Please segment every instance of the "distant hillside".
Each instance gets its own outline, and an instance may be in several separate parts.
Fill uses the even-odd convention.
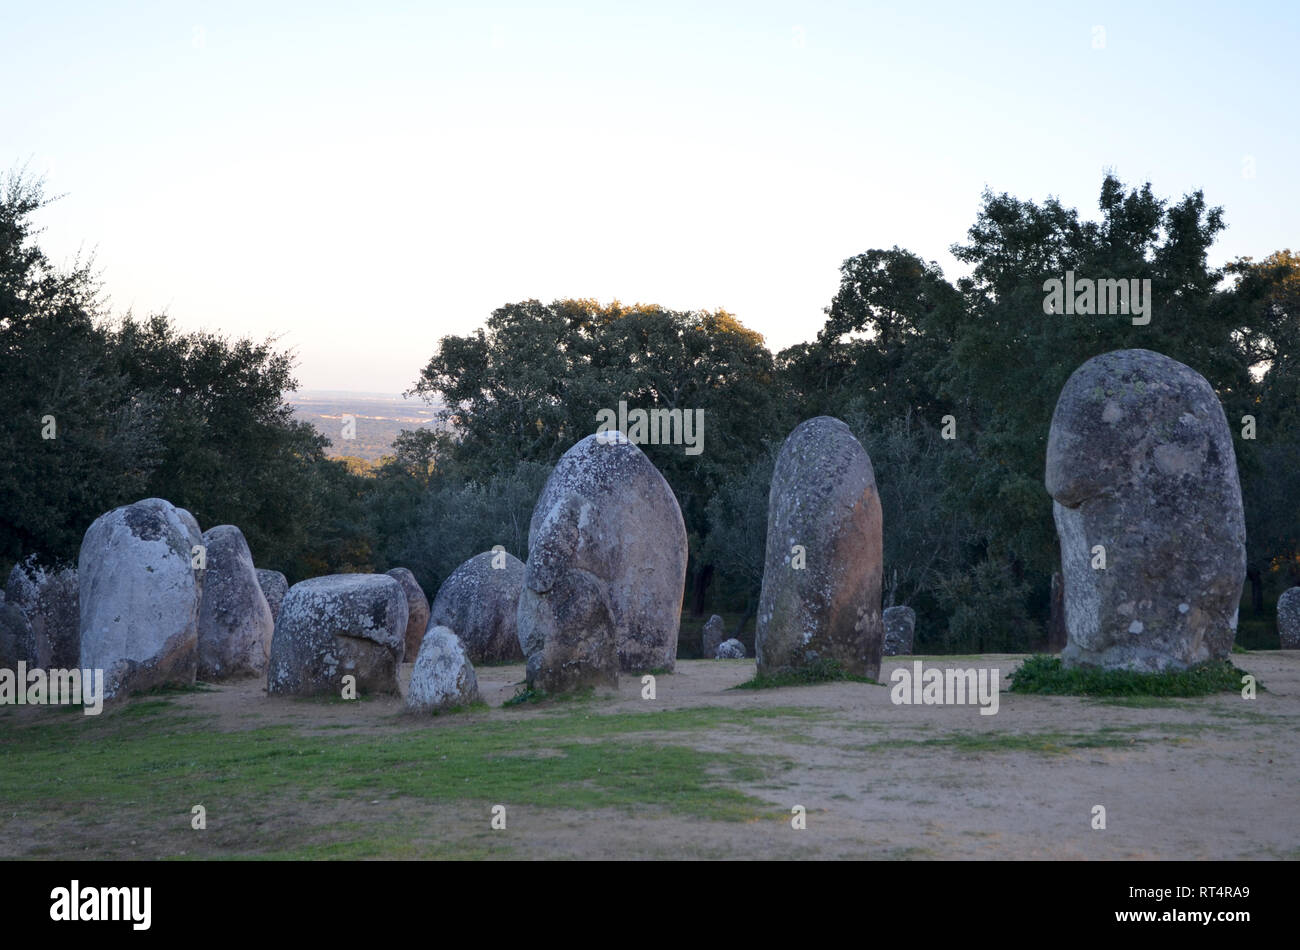
[[[309,390],[292,394],[289,399],[296,418],[311,423],[333,443],[326,453],[331,457],[353,456],[373,461],[392,453],[393,441],[402,429],[437,428],[436,416],[441,406],[428,404],[416,398],[407,399],[397,394],[367,393],[339,391]],[[344,417],[349,415],[355,419],[355,438],[343,439]]]

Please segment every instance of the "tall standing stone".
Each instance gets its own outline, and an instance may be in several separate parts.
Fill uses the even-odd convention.
[[[257,569],[256,573],[259,585],[266,599],[272,615],[273,621],[278,619],[280,608],[289,588],[287,579],[282,572],[266,569]]]
[[[401,694],[396,675],[403,658],[408,612],[407,598],[398,581],[388,575],[344,574],[315,577],[292,586],[285,597],[274,631],[267,676],[268,693],[282,695],[342,695],[346,684],[344,676],[351,676],[358,694]]]
[[[588,436],[565,453],[552,473],[538,501],[530,524],[529,553],[518,609],[519,636],[527,659],[528,682],[550,693],[587,685],[613,685],[619,673],[674,668],[687,561],[687,537],[679,506],[667,482],[640,449],[617,432]]]
[[[151,498],[107,512],[94,521],[83,538],[78,561],[80,612],[80,668],[103,669],[105,699],[161,685],[193,685],[197,667],[198,615],[202,592],[202,575],[193,566],[194,549],[202,544],[202,535],[192,514],[161,499]]]
[[[442,584],[430,609],[428,623],[430,627],[441,625],[453,630],[463,644],[469,660],[474,663],[515,661],[523,658],[517,624],[518,604],[523,587],[525,571],[524,563],[504,550],[483,552],[462,563]]]
[[[32,628],[23,611],[17,605],[0,600],[0,670],[17,671],[19,661],[35,666],[30,656],[34,653]]]
[[[818,661],[835,661],[851,674],[877,678],[882,654],[882,512],[870,458],[846,425],[838,419],[822,416],[802,422],[788,437],[775,463],[769,497],[767,543],[755,641],[758,669],[761,674],[801,668]]]
[[[30,558],[14,566],[9,576],[5,592],[7,601],[22,609],[32,628],[32,655],[26,658],[29,665],[46,669],[69,669],[77,667],[80,657],[80,626],[79,583],[76,570],[69,568],[58,570],[45,568]]]
[[[1277,624],[1281,649],[1300,649],[1300,587],[1292,587],[1283,593],[1280,597],[1277,604]]]
[[[416,658],[429,621],[430,607],[426,596],[410,569],[398,567],[386,572],[387,576],[393,577],[401,586],[408,602],[408,618],[407,627],[404,633],[404,661],[414,662]]]
[[[262,589],[250,550],[240,529],[232,525],[220,525],[203,533],[206,565],[198,626],[198,678],[208,681],[263,675],[266,669],[275,620]]]
[[[1246,568],[1245,527],[1232,435],[1220,403],[1208,382],[1191,368],[1153,351],[1136,349],[1108,352],[1087,361],[1070,376],[1058,400],[1048,437],[1046,479],[1060,542],[1068,643],[1061,656],[1066,665],[1153,671],[1181,669],[1231,653]]]
[[[1064,578],[1060,572],[1054,572],[1051,577],[1050,600],[1048,631],[1048,652],[1058,654],[1063,650],[1068,641],[1065,614]]]
[[[907,606],[893,606],[885,609],[882,614],[884,634],[883,656],[912,655],[914,650],[914,639],[916,616],[912,608]]]

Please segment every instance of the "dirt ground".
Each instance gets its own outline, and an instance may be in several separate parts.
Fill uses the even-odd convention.
[[[727,689],[753,676],[754,661],[679,661],[675,674],[658,676],[654,701],[643,700],[640,680],[625,676],[618,691],[593,698],[583,708],[592,715],[653,709],[799,707],[810,714],[782,719],[780,727],[683,733],[662,738],[707,751],[780,755],[795,763],[778,777],[729,783],[789,814],[794,805],[807,809],[806,829],[793,829],[789,817],[743,822],[673,817],[670,800],[653,815],[512,807],[506,833],[474,832],[475,849],[509,839],[511,857],[572,858],[1295,859],[1300,850],[1300,650],[1234,655],[1234,661],[1268,687],[1251,701],[1235,694],[1130,705],[1083,698],[1018,695],[1005,691],[1006,676],[1022,658],[1003,656],[925,658],[926,667],[997,668],[1003,688],[997,715],[981,716],[977,707],[894,705],[887,686],[843,683],[752,691]],[[181,696],[179,702],[232,731],[288,723],[310,732],[345,724],[382,735],[401,706],[396,698],[353,704],[316,704],[270,699],[256,681]],[[455,729],[486,718],[545,715],[545,708],[496,709],[514,694],[524,669],[515,665],[479,669],[480,690],[492,709],[438,718],[409,728]],[[428,828],[451,822],[453,808],[425,808]],[[329,821],[331,809],[313,807],[311,817],[291,813],[280,820]],[[880,677],[885,684],[897,666],[911,667],[914,658],[887,658]],[[1106,828],[1092,828],[1096,805],[1105,807]],[[370,802],[380,811],[402,804]]]

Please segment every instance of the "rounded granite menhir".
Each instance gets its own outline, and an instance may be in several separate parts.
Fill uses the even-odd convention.
[[[440,625],[452,629],[463,644],[469,660],[474,663],[516,661],[523,658],[517,623],[518,604],[523,586],[525,567],[521,560],[501,550],[483,552],[462,563],[443,583],[436,595],[428,616],[428,627]]]
[[[202,535],[192,514],[162,499],[152,498],[112,510],[96,519],[87,530],[80,549],[78,566],[80,617],[80,668],[104,670],[106,699],[162,685],[193,685],[197,667],[198,616],[202,592],[202,573],[193,566],[194,549],[202,544]]]
[[[263,675],[266,670],[274,625],[272,611],[260,583],[250,550],[240,529],[232,525],[219,525],[204,532],[205,562],[198,626],[198,678],[208,682]]]
[[[802,422],[787,438],[776,461],[770,489],[766,551],[756,630],[756,654],[759,673],[768,674],[806,667],[818,661],[834,661],[851,674],[875,678],[879,675],[883,634],[881,607],[882,573],[882,512],[870,458],[846,425],[836,418],[821,416]]]
[[[353,675],[358,693],[400,694],[396,676],[404,655],[404,639],[408,618],[408,600],[398,580],[387,575],[343,574],[308,579],[291,587],[284,600],[274,629],[267,680],[269,693],[289,695],[341,695],[345,685],[343,676]]]
[[[587,436],[562,456],[539,497],[530,525],[529,552],[517,616],[519,636],[527,661],[528,684],[548,692],[616,683],[619,671],[631,673],[674,669],[687,557],[687,537],[680,509],[670,487],[648,457],[619,432]]]
[[[1046,477],[1060,542],[1068,642],[1061,655],[1064,664],[1151,671],[1182,669],[1230,654],[1246,567],[1245,526],[1232,436],[1221,405],[1209,383],[1192,369],[1159,353],[1137,349],[1109,352],[1087,361],[1070,376],[1056,406],[1048,439]]]

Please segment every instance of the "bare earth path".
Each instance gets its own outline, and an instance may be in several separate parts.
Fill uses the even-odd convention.
[[[490,709],[418,720],[401,717],[398,699],[321,703],[270,699],[255,680],[181,695],[169,704],[223,735],[278,725],[304,736],[372,736],[375,743],[408,731],[461,730],[479,724],[523,724],[537,717],[576,716],[598,738],[601,715],[645,715],[645,729],[618,737],[685,746],[729,762],[746,755],[777,765],[719,780],[771,806],[764,816],[740,821],[676,814],[671,793],[654,807],[581,809],[510,803],[506,831],[489,829],[487,807],[466,787],[465,802],[419,802],[300,791],[247,809],[240,821],[219,821],[200,839],[177,817],[80,803],[80,818],[6,802],[0,815],[0,857],[182,857],[257,854],[259,836],[294,829],[316,841],[345,843],[358,827],[388,827],[407,844],[394,857],[740,858],[1255,859],[1300,858],[1300,651],[1268,651],[1233,656],[1268,688],[1251,701],[1232,693],[1193,699],[1122,702],[1002,693],[997,715],[981,716],[977,707],[893,705],[888,686],[847,683],[756,691],[728,689],[754,675],[750,661],[679,661],[676,673],[657,677],[655,700],[643,699],[640,680],[625,676],[618,692],[571,704],[501,708],[522,678],[522,664],[479,669],[480,686]],[[673,731],[658,728],[653,712],[725,711],[726,724]],[[926,666],[1000,669],[1003,687],[1020,656],[927,657]],[[881,672],[885,683],[896,666],[911,667],[913,658],[888,658]],[[791,828],[791,807],[807,809],[806,830]],[[1091,828],[1096,805],[1106,808],[1106,829]],[[23,710],[25,726],[37,715],[70,717],[66,712]],[[75,781],[76,749],[65,755],[69,780]]]

